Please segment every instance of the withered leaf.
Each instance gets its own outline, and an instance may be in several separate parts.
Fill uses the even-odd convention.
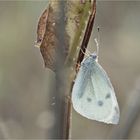
[[[53,11],[53,9],[49,3],[47,10],[45,10],[41,16],[38,24],[37,39],[37,43],[39,43],[40,50],[44,60],[45,66],[53,70],[53,71],[55,70],[54,67],[55,48],[56,47],[55,44],[56,37],[55,33],[54,29],[55,31],[54,25],[55,27],[55,21]]]
[[[44,60],[45,67],[49,68],[54,71],[56,70],[56,60],[58,51],[59,47],[58,49],[59,44],[58,41],[61,42],[62,42],[62,40],[61,38],[64,40],[66,40],[66,35],[62,37],[61,37],[60,36],[58,32],[58,31],[61,32],[61,30],[58,30],[59,26],[60,19],[59,14],[61,10],[59,7],[61,1],[57,1],[54,0],[50,1],[47,10],[45,10],[41,16],[38,24],[37,35],[37,44],[39,48],[40,46],[40,50]],[[63,49],[64,47],[63,53],[66,54],[67,54],[66,48],[68,48],[68,45],[64,45]],[[63,27],[64,29],[66,28],[64,27]]]

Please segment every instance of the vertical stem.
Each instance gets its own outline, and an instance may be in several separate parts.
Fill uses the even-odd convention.
[[[67,128],[64,126],[67,126],[64,121],[66,117],[64,116],[66,115],[65,111],[67,104],[65,102],[66,84],[67,83],[66,74],[67,74],[65,70],[64,71],[64,67],[65,53],[66,42],[65,35],[66,35],[65,30],[65,15],[64,8],[66,4],[66,1],[64,0],[63,1],[59,1],[58,5],[58,9],[59,9],[55,15],[57,20],[56,22],[55,31],[57,38],[58,41],[56,43],[57,48],[56,49],[56,68],[56,87],[57,85],[56,94],[55,92],[57,99],[55,100],[57,100],[55,112],[57,114],[54,116],[58,117],[56,119],[56,124],[57,130],[56,137],[54,138],[61,139],[67,139],[67,138],[64,133]]]

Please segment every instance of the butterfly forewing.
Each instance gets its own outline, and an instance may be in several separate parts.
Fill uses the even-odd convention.
[[[100,65],[93,59],[92,60],[90,56],[89,58],[87,58],[82,62],[82,66],[81,66],[75,82],[72,93],[72,100],[74,109],[79,113],[85,117],[94,120],[101,121],[106,123],[110,123],[117,124],[119,119],[119,110],[118,105],[115,94],[114,90],[110,81],[106,73]]]

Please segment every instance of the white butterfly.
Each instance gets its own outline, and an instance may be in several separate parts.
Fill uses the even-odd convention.
[[[119,107],[117,102],[114,90],[109,78],[104,70],[101,66],[97,61],[97,55],[93,54],[86,58],[85,58],[81,64],[81,66],[76,78],[75,83],[73,87],[72,94],[72,101],[74,109],[80,114],[85,117],[92,120],[96,120],[102,122],[110,124],[118,124],[120,115]]]

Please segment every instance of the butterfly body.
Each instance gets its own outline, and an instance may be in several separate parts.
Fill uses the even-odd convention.
[[[73,87],[72,94],[72,101],[74,109],[83,116],[87,118],[92,120],[96,120],[102,122],[114,124],[117,124],[119,120],[120,113],[117,101],[113,87],[109,79],[109,78],[104,70],[101,66],[97,61],[97,56],[94,54],[93,54],[86,58],[85,58],[81,64],[81,66],[76,78],[75,83]]]

